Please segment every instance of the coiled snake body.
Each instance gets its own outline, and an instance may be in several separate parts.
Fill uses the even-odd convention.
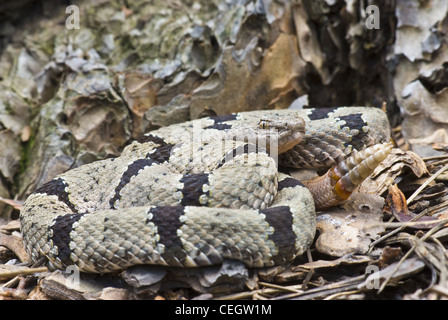
[[[56,177],[39,188],[26,200],[20,216],[25,246],[33,261],[45,256],[52,267],[61,269],[73,264],[86,272],[109,272],[140,264],[154,264],[183,267],[219,264],[225,259],[237,259],[252,267],[272,266],[290,261],[309,247],[315,234],[315,207],[322,208],[341,202],[385,157],[392,147],[388,144],[372,146],[390,140],[387,118],[381,110],[368,108],[354,108],[256,111],[196,120],[159,129],[126,147],[120,157],[99,161],[76,168]],[[323,178],[306,186],[277,169],[276,159],[282,166],[304,168],[321,168],[335,166]],[[361,150],[367,146],[371,147],[344,161],[355,150]]]

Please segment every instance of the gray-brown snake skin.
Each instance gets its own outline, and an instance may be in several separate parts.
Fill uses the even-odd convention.
[[[36,190],[25,202],[20,216],[25,247],[34,262],[45,255],[51,267],[62,269],[74,264],[85,272],[111,272],[139,264],[152,264],[185,267],[219,264],[225,259],[237,259],[252,267],[269,266],[286,263],[307,250],[313,240],[315,232],[315,207],[312,195],[301,183],[278,171],[275,160],[275,145],[293,147],[277,157],[281,166],[304,168],[320,168],[329,167],[341,161],[354,150],[391,140],[386,116],[381,110],[361,107],[332,109],[278,110],[249,112],[197,120],[167,127],[151,132],[143,139],[128,146],[118,158],[99,161],[71,170],[56,177]],[[300,118],[305,121],[306,132],[302,134],[303,124]]]

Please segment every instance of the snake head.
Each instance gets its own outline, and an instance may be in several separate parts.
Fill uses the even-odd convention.
[[[301,141],[305,131],[305,123],[303,119],[298,117],[294,118],[283,116],[279,116],[275,119],[261,118],[258,124],[257,135],[257,140],[264,139],[266,142],[266,146],[270,153],[277,152],[278,155],[291,149]]]

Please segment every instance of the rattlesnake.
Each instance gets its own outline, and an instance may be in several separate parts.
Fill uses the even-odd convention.
[[[67,171],[41,186],[25,202],[20,215],[24,244],[33,261],[47,257],[50,267],[62,269],[70,265],[75,265],[85,272],[111,272],[139,264],[153,264],[183,267],[202,266],[222,263],[224,259],[238,259],[253,268],[287,263],[302,253],[310,246],[315,234],[315,206],[319,209],[342,202],[350,193],[387,155],[391,149],[389,127],[386,116],[381,110],[361,107],[343,107],[333,109],[281,110],[245,112],[196,120],[161,128],[150,133],[126,147],[119,158],[102,160]],[[306,186],[277,169],[277,160],[281,167],[312,168],[332,168],[323,178]],[[373,146],[352,156],[345,160],[355,150],[361,150],[367,146]]]

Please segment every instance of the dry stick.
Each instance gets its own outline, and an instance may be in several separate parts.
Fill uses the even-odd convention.
[[[310,281],[315,272],[314,273],[314,268],[311,268],[307,274],[303,282],[302,283],[301,290],[305,290],[307,288],[308,284]],[[308,248],[306,252],[307,254],[308,262],[313,262],[313,260],[310,248]]]
[[[301,286],[301,289],[304,290],[305,290],[309,283],[311,279],[315,272],[313,267],[312,269],[310,269],[305,278]]]
[[[269,299],[261,295],[260,293],[256,292],[253,296],[252,298],[255,300],[269,300]]]
[[[359,284],[359,282],[365,279],[365,275],[362,275],[344,280],[319,287],[307,290],[301,293],[293,293],[275,297],[270,300],[276,300],[289,299],[298,297],[313,298],[323,296],[340,292],[343,290],[352,290],[356,289]]]
[[[353,291],[348,291],[340,292],[330,295],[324,298],[323,300],[334,300],[336,298],[343,297],[348,295],[360,293],[360,290],[351,290]]]
[[[21,270],[8,271],[4,272],[0,272],[0,278],[5,278],[14,277],[20,275],[30,275],[30,274],[46,272],[48,271],[48,268],[46,267],[41,267],[37,268],[32,268]]]
[[[278,289],[281,291],[285,291],[297,293],[301,293],[305,291],[301,290],[291,287],[286,286],[282,286],[274,284],[263,282],[258,282],[259,284],[260,285],[271,288]]]
[[[406,203],[409,205],[410,202],[427,186],[436,178],[442,173],[447,170],[448,170],[448,164],[447,164],[436,172],[436,173],[426,180],[407,200]],[[403,230],[406,226],[402,226],[392,231],[371,243],[369,251],[370,253],[374,246],[393,235]],[[410,220],[410,223],[419,219],[427,213],[427,209],[415,217]]]
[[[430,290],[437,293],[441,294],[448,297],[448,289],[440,285],[435,285],[431,287]]]
[[[17,285],[20,281],[19,276],[15,276],[15,277],[11,279],[5,283],[0,286],[0,288],[12,288],[12,287]]]
[[[436,172],[436,173],[426,180],[407,200],[407,205],[427,186],[436,178],[442,173],[448,169],[448,164],[447,164]],[[401,258],[399,262],[394,269],[382,284],[378,291],[378,295],[382,292],[392,277],[401,265],[410,254],[415,250],[416,246],[414,244],[409,251]],[[371,244],[369,251],[377,244],[387,238],[397,233],[405,228],[405,226],[401,226],[403,227],[398,228],[387,234]],[[432,231],[436,229],[438,230],[444,226],[446,222],[443,222],[438,224],[425,234],[421,239],[423,241],[428,237],[436,231]],[[428,212],[425,210],[420,214],[412,219],[410,221],[415,221]]]
[[[446,209],[446,208],[448,205],[448,203],[445,201],[436,205],[430,206],[432,207],[427,210],[430,210],[429,214],[430,216],[434,214],[438,211],[442,209]]]
[[[284,287],[280,290],[277,288],[267,288],[257,289],[252,291],[238,292],[240,293],[231,294],[223,296],[219,296],[213,299],[216,300],[236,300],[250,298],[257,294],[275,294],[279,293],[279,291],[285,291]],[[295,286],[290,286],[293,287],[297,287]]]
[[[421,159],[424,161],[437,160],[444,159],[448,159],[448,155],[440,155],[439,156],[435,156],[425,157]]]
[[[369,226],[370,227],[382,226],[386,228],[389,227],[396,227],[400,228],[405,227],[411,227],[421,225],[434,225],[442,222],[446,222],[448,225],[448,218],[444,218],[444,219],[437,220],[419,221],[396,222],[385,222],[371,223],[366,225],[366,230]],[[414,217],[417,218],[418,216]]]
[[[413,244],[413,245],[410,249],[400,260],[397,264],[394,269],[385,280],[380,287],[377,293],[380,294],[384,289],[387,284],[398,269],[405,260],[416,248],[416,244]],[[435,226],[431,229],[418,240],[423,241],[424,241],[433,234],[445,226],[446,222],[444,221]]]
[[[369,252],[370,253],[372,249],[373,251],[374,246],[388,238],[405,229],[405,228],[409,225],[405,224],[396,229],[395,229],[376,240],[372,242],[369,246],[370,247]],[[419,214],[411,219],[409,222],[414,222],[421,218],[422,216],[426,215],[427,211],[428,210],[425,210]]]
[[[446,263],[446,255],[445,250],[446,250],[444,246],[438,238],[435,238],[431,236],[430,238],[433,242],[437,244],[442,251],[441,255],[444,257],[445,257],[444,261],[443,265],[442,263],[443,268],[439,268],[440,272],[440,276],[439,277],[440,281],[438,282],[443,283],[447,283],[448,275],[448,267]]]
[[[410,202],[430,183],[434,180],[442,173],[447,170],[448,170],[448,164],[447,164],[436,172],[436,173],[429,178],[407,199],[407,204],[409,205]]]

